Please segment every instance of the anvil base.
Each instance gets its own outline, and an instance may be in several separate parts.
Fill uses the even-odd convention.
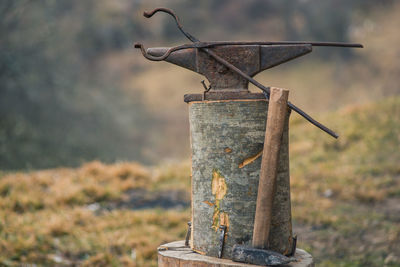
[[[215,91],[211,90],[211,91],[201,94],[185,94],[184,97],[184,102],[188,103],[191,102],[195,101],[214,100],[238,100],[259,99],[265,99],[265,95],[262,93],[253,93],[246,90],[240,91],[234,91],[220,90]]]
[[[189,248],[184,246],[184,241],[177,241],[162,245],[158,249],[158,266],[161,267],[189,266],[204,267],[213,267],[217,266],[222,267],[255,267],[259,265],[246,264],[236,262],[226,259],[222,259],[206,256],[204,256],[193,251]],[[297,260],[285,266],[292,267],[315,267],[314,263],[313,258],[310,254],[305,251],[297,248],[294,258]]]

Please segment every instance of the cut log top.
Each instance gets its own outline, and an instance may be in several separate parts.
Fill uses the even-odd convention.
[[[177,241],[163,245],[158,248],[158,267],[174,267],[178,266],[193,267],[255,267],[258,265],[247,264],[235,262],[227,259],[220,259],[212,257],[202,255],[194,252],[189,248],[184,246],[184,241]],[[312,256],[308,253],[300,249],[296,249],[295,257],[296,261],[285,266],[290,267],[311,267],[315,266]]]

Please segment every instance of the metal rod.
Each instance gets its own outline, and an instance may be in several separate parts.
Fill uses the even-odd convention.
[[[189,33],[183,30],[183,28],[178,17],[171,9],[165,8],[157,8],[150,12],[144,12],[143,15],[147,18],[148,18],[152,17],[155,13],[159,12],[163,12],[168,14],[172,16],[174,19],[178,28],[187,38],[193,42],[197,42],[200,41]]]
[[[146,59],[153,61],[160,61],[164,60],[173,52],[184,49],[195,48],[210,48],[219,46],[236,45],[240,46],[241,45],[297,45],[302,44],[300,45],[308,44],[314,46],[320,46],[341,47],[345,47],[360,48],[364,47],[360,44],[344,43],[322,42],[296,42],[292,41],[282,42],[235,42],[225,41],[223,42],[197,42],[190,44],[186,44],[173,47],[169,48],[163,55],[159,56],[155,56],[149,55],[144,47],[142,43],[135,43],[134,46],[135,48],[139,48]]]
[[[319,42],[297,41],[216,41],[214,42],[201,42],[202,45],[206,46],[215,47],[213,46],[235,45],[290,45],[305,44],[309,44],[313,46],[319,46],[340,47],[341,47],[363,48],[363,44],[354,43],[332,42]]]
[[[162,56],[153,56],[147,53],[147,52],[143,44],[139,43],[135,43],[134,46],[136,48],[140,49],[143,56],[147,59],[153,61],[161,61],[166,59],[172,52],[184,49],[192,48],[196,47],[192,44],[186,44],[169,48]]]

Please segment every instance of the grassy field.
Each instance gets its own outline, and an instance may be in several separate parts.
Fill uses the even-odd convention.
[[[159,244],[185,238],[186,224],[190,217],[190,162],[153,167],[144,167],[135,163],[123,163],[107,165],[94,161],[76,169],[57,169],[38,171],[0,174],[0,266],[19,266],[23,263],[51,266],[156,266],[156,249]],[[318,118],[339,132],[341,136],[337,141],[317,130],[295,114],[292,115],[290,145],[294,229],[299,241],[298,246],[312,253],[319,266],[400,266],[400,97],[395,97],[373,104],[349,107],[334,113],[323,115]]]

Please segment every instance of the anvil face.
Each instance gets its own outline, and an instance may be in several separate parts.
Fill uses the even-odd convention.
[[[312,44],[296,45],[230,45],[208,48],[213,51],[218,55],[241,70],[245,73],[252,77],[263,70],[268,69],[288,61],[306,54],[312,51]],[[171,53],[165,60],[166,61],[188,69],[203,75],[207,78],[210,83],[212,90],[232,90],[237,91],[248,90],[248,81],[236,73],[227,68],[210,56],[205,52],[195,48],[180,50]],[[153,56],[162,56],[169,48],[148,48],[147,53]]]

